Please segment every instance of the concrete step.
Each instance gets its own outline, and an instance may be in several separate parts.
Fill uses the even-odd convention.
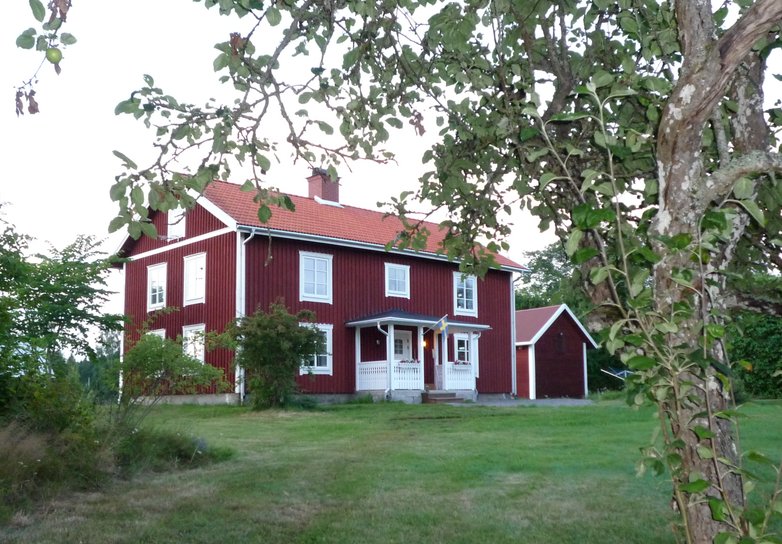
[[[447,391],[427,391],[422,393],[422,403],[459,403],[464,402],[464,398],[457,397],[456,393]]]

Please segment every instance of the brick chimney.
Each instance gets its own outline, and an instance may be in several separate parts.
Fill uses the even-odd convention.
[[[311,176],[307,178],[309,186],[309,198],[319,198],[323,200],[338,203],[339,201],[339,185],[338,181],[332,181],[325,169],[319,168],[313,168]]]

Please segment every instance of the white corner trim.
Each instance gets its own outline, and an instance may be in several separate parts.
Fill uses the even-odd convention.
[[[529,346],[528,355],[528,367],[529,377],[528,381],[529,385],[529,397],[532,401],[536,399],[536,371],[535,348],[535,344]]]

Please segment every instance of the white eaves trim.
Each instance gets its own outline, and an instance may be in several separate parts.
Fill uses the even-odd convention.
[[[538,331],[532,339],[526,342],[516,342],[515,346],[523,346],[534,345],[563,312],[567,312],[568,314],[577,325],[581,331],[589,341],[593,348],[597,348],[599,346],[584,327],[580,321],[567,306],[566,304],[561,304],[559,307],[543,326]]]
[[[403,255],[439,261],[454,262],[446,256],[428,252],[422,252],[405,249],[394,249],[386,250],[385,245],[372,243],[349,240],[321,235],[308,234],[263,227],[259,227],[244,225],[239,225],[238,230],[251,233],[268,236],[339,246],[393,254]],[[498,269],[503,271],[514,272],[523,272],[527,270],[526,268],[520,268],[504,265],[500,265]]]

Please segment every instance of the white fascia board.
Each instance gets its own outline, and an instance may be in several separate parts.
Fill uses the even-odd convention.
[[[228,227],[224,227],[224,228],[206,233],[192,238],[188,238],[181,241],[163,246],[143,253],[125,258],[129,261],[134,261],[167,252],[167,251],[187,246],[208,239],[230,233],[235,232],[235,229]]]
[[[566,304],[561,304],[554,314],[549,319],[538,331],[534,337],[527,342],[517,342],[516,345],[531,345],[536,343],[540,338],[564,311],[567,313],[577,325],[581,331],[589,341],[593,348],[598,348],[597,344],[588,332],[583,326],[580,321],[573,313]]]
[[[405,249],[402,250],[394,248],[387,250],[384,245],[372,243],[349,240],[321,235],[316,235],[276,229],[243,225],[238,225],[238,230],[269,236],[302,241],[381,252],[388,254],[394,254],[458,264],[456,261],[451,260],[446,256],[428,252],[422,252]],[[505,265],[501,265],[497,270],[508,272],[521,272],[525,269]]]

